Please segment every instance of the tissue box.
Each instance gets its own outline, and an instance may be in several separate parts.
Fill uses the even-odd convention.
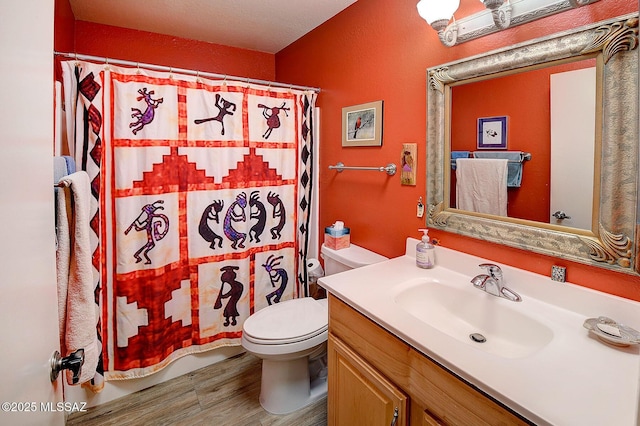
[[[325,227],[324,244],[329,248],[336,250],[347,248],[350,246],[350,229],[346,227],[340,229],[336,229],[332,226],[330,227]]]

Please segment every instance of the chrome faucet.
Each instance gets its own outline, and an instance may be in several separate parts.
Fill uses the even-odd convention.
[[[485,263],[487,264],[479,264],[480,267],[487,270],[488,274],[481,274],[474,277],[471,282],[475,287],[497,297],[502,297],[512,301],[518,302],[522,300],[518,294],[504,285],[504,279],[501,268],[494,264]]]

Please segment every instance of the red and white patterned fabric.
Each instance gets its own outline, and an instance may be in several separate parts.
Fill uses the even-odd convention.
[[[247,84],[68,60],[63,65],[70,149],[78,165],[91,175],[93,194],[92,215],[96,302],[101,321],[97,330],[103,345],[102,366],[106,380],[140,377],[156,372],[179,357],[228,345],[239,345],[243,321],[254,312],[273,303],[307,294],[305,269],[308,237],[315,93]],[[94,391],[102,386],[97,376]]]

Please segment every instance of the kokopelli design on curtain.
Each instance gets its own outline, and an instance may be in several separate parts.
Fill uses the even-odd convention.
[[[279,116],[280,111],[283,111],[288,118],[288,114],[287,111],[291,109],[287,107],[285,109],[286,102],[283,102],[280,107],[269,107],[262,104],[258,104],[258,107],[263,109],[263,115],[266,120],[266,123],[268,127],[264,134],[261,136],[265,139],[268,139],[274,129],[279,128],[281,124]]]
[[[254,190],[251,194],[249,202],[250,210],[250,219],[256,219],[257,221],[250,229],[249,234],[251,242],[260,242],[260,236],[263,232],[266,225],[266,215],[267,217],[266,209],[264,205],[259,199],[259,192]]]
[[[159,200],[151,204],[143,206],[140,214],[123,233],[126,235],[133,229],[137,231],[146,231],[147,243],[137,251],[134,255],[137,264],[142,261],[141,254],[146,259],[145,264],[152,264],[151,260],[147,254],[156,246],[156,242],[162,240],[167,234],[169,230],[169,220],[166,215],[159,213],[155,211],[164,209],[160,204],[164,204],[164,200]]]
[[[246,193],[242,192],[236,197],[236,201],[233,202],[228,209],[224,219],[223,228],[226,237],[232,242],[231,246],[234,250],[238,247],[245,248],[244,243],[246,239],[246,234],[239,231],[234,228],[233,223],[246,222],[246,216],[245,209],[247,205]]]
[[[279,239],[282,237],[281,232],[285,225],[286,221],[286,213],[284,204],[280,198],[278,194],[269,192],[267,197],[267,201],[273,206],[273,219],[279,219],[278,224],[270,229],[271,234],[273,239]]]
[[[219,112],[217,116],[203,119],[198,119],[194,120],[194,124],[201,124],[210,121],[218,121],[221,125],[221,135],[225,135],[224,117],[227,115],[233,115],[236,109],[236,104],[228,101],[221,97],[219,93],[216,93],[215,98],[215,105]]]
[[[228,299],[227,303],[224,309],[223,314],[225,318],[224,326],[234,325],[238,324],[236,319],[239,315],[237,308],[237,304],[241,297],[243,292],[244,285],[235,279],[238,277],[235,271],[240,268],[236,266],[226,266],[221,268],[222,273],[221,278],[221,286],[216,301],[214,305],[214,309],[218,309],[222,308],[222,299]],[[230,287],[228,291],[224,293],[225,284],[228,284]]]
[[[210,248],[215,250],[216,242],[218,242],[218,247],[222,248],[223,238],[219,235],[215,233],[207,221],[212,220],[217,224],[219,224],[219,214],[222,210],[225,202],[221,200],[216,200],[205,208],[201,217],[198,230],[204,240],[211,243]]]
[[[134,135],[148,124],[152,122],[155,116],[155,109],[158,108],[159,104],[163,102],[163,98],[156,99],[152,99],[151,96],[155,91],[150,91],[146,88],[142,88],[137,91],[142,95],[136,98],[137,101],[144,100],[147,105],[147,107],[144,112],[137,108],[131,108],[132,112],[131,117],[138,120],[129,124],[129,127],[135,127],[132,131]]]
[[[276,257],[272,255],[267,258],[266,263],[262,265],[269,274],[270,280],[273,287],[279,286],[276,290],[266,295],[266,300],[270,306],[272,303],[272,297],[274,303],[279,303],[280,300],[288,284],[288,275],[286,270],[278,267],[283,256]]]

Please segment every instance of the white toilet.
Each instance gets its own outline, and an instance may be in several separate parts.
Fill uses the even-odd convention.
[[[328,333],[328,299],[316,300],[310,297],[284,301],[265,308],[250,316],[243,324],[242,345],[247,351],[262,359],[262,373],[260,402],[264,409],[273,414],[286,414],[297,410],[325,396],[327,391],[326,372],[326,344]],[[324,260],[325,276],[387,260],[387,258],[358,246],[352,244],[347,249],[333,250],[323,245],[321,251]]]

